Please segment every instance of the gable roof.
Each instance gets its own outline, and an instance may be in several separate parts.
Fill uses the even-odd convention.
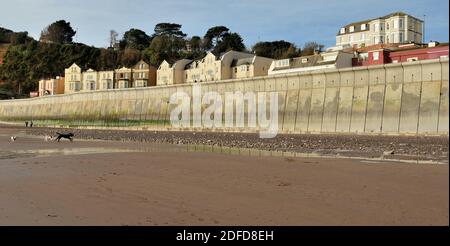
[[[243,65],[250,65],[254,63],[254,60],[255,56],[253,57],[244,58],[238,59],[234,59],[232,63],[231,62],[231,67]]]

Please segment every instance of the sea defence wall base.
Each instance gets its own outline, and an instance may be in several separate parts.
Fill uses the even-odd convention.
[[[449,100],[448,59],[433,60],[343,69],[333,69],[304,73],[288,74],[255,78],[201,83],[202,92],[217,91],[224,100],[225,92],[245,91],[262,92],[277,92],[279,105],[279,133],[326,133],[406,135],[448,135],[449,113]],[[85,92],[28,99],[0,101],[0,121],[20,121],[31,120],[50,125],[66,125],[93,128],[113,128],[160,130],[229,131],[236,132],[258,132],[256,128],[194,128],[174,129],[170,123],[170,111],[175,106],[169,104],[170,95],[180,90],[192,96],[192,84],[180,84],[176,85],[129,89]]]

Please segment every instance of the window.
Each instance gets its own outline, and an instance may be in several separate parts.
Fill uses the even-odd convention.
[[[418,57],[410,57],[412,58],[407,58],[407,62],[409,62],[418,61]]]
[[[373,60],[375,61],[379,60],[379,52],[373,52]]]
[[[380,36],[380,43],[384,43],[384,36]]]
[[[389,30],[389,23],[386,23],[386,30]]]
[[[349,32],[354,32],[354,26],[350,26],[349,28]]]
[[[340,31],[341,34],[344,34],[345,32],[345,28],[341,28]]]
[[[285,60],[280,60],[276,61],[276,67],[280,67],[289,66],[289,59],[283,59]]]
[[[403,28],[403,19],[400,19],[399,22],[399,28]]]
[[[403,33],[399,33],[399,42],[401,43],[405,42],[404,41]]]
[[[366,24],[361,24],[361,30],[366,30]]]
[[[246,69],[246,71],[249,71],[249,66],[247,64]]]
[[[394,29],[398,29],[399,27],[399,20],[394,20]]]
[[[380,25],[380,31],[383,31],[384,29],[384,24],[382,22]]]

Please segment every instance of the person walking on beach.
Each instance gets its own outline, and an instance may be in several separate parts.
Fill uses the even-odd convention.
[[[31,120],[30,124],[30,128],[34,127],[33,126],[33,122]]]
[[[25,127],[28,127],[28,121],[25,121]]]

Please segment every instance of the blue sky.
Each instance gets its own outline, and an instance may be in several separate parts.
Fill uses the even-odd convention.
[[[56,20],[63,19],[68,20],[77,32],[75,41],[99,47],[107,47],[109,30],[113,29],[121,34],[131,28],[137,28],[151,34],[155,25],[160,22],[175,22],[183,25],[182,30],[190,36],[197,35],[202,37],[208,28],[217,25],[223,25],[229,27],[231,31],[240,33],[248,47],[259,41],[287,40],[301,46],[308,41],[316,41],[324,44],[328,47],[333,45],[335,41],[335,35],[341,26],[351,22],[377,17],[396,11],[403,11],[419,18],[426,14],[426,40],[449,41],[449,0],[443,0],[292,0],[226,0],[222,1],[206,0],[66,0],[0,0],[1,8],[0,26],[17,31],[28,31],[31,36],[38,40],[41,29]]]

